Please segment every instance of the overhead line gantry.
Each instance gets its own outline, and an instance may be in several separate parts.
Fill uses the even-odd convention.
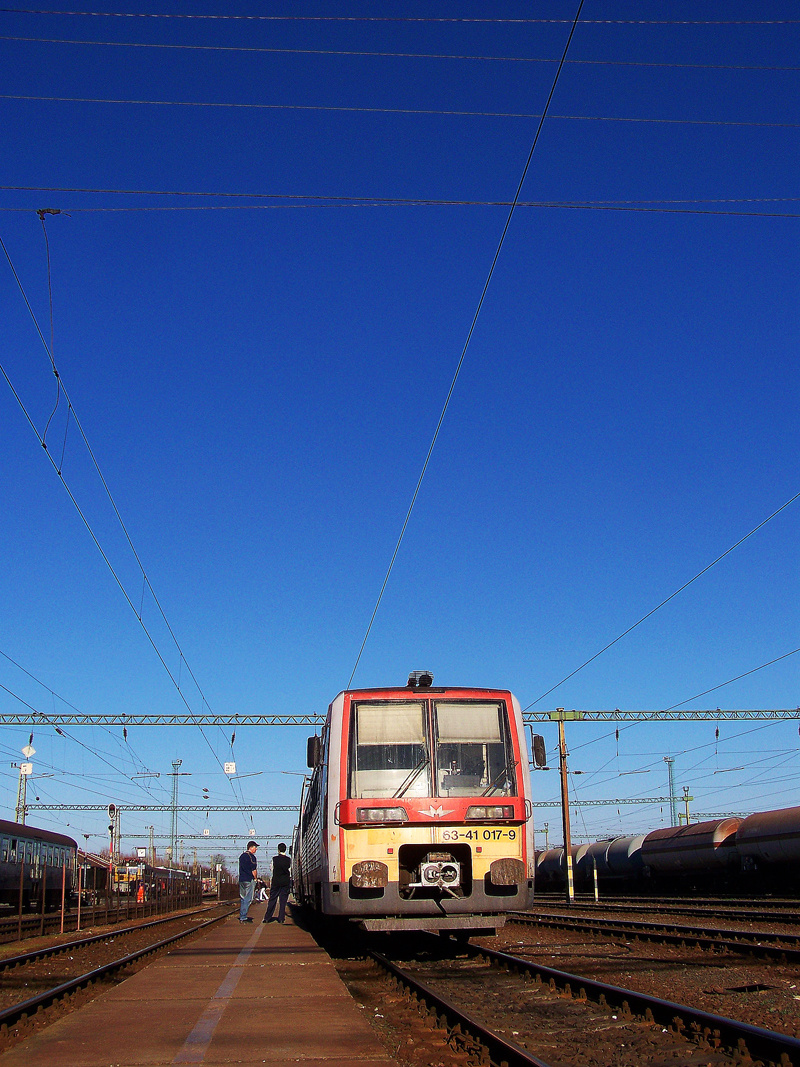
[[[51,726],[230,726],[291,726],[322,727],[326,716],[319,714],[214,714],[172,714],[142,713],[132,714],[110,713],[89,714],[76,712],[0,712],[0,725]],[[800,707],[785,709],[752,709],[730,710],[721,709],[693,710],[674,709],[664,710],[563,710],[524,710],[523,717],[525,724],[562,720],[587,722],[602,721],[789,720],[800,718]]]

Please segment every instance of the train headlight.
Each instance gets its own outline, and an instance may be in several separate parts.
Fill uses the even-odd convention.
[[[471,806],[467,809],[466,820],[486,820],[509,819],[513,818],[514,814],[513,806],[509,805],[483,805],[479,806]]]
[[[356,811],[356,821],[360,823],[377,823],[404,822],[408,821],[408,816],[406,810],[402,807],[359,807]]]

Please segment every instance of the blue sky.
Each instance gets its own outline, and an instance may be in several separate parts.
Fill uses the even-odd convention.
[[[51,335],[43,207],[50,254],[55,365],[186,661],[181,664],[61,396],[51,366],[5,256],[0,260],[4,369],[126,589],[194,711],[319,712],[347,685],[491,265],[577,6],[564,3],[409,4],[400,12],[372,2],[273,9],[199,1],[190,8],[166,2],[90,15],[5,11],[0,22],[3,170],[0,235],[47,342]],[[586,1],[383,601],[356,671],[355,685],[390,685],[425,667],[442,683],[510,687],[527,707],[794,497],[798,486],[798,23],[794,4]],[[85,712],[180,712],[186,708],[53,470],[10,387],[0,388],[1,653],[0,708],[59,708],[53,693]],[[797,657],[791,657],[703,697],[691,698],[797,648],[797,501],[616,645],[536,704],[536,708],[789,708],[797,706]],[[798,723],[680,723],[569,728],[574,795],[583,800],[666,796],[665,754],[674,756],[677,787],[690,786],[696,812],[747,811],[796,803]],[[35,734],[41,802],[165,801],[171,760],[182,758],[181,798],[234,802],[219,763],[231,757],[230,730],[80,729]],[[233,747],[245,802],[293,804],[304,764],[306,728],[240,729]],[[584,807],[575,833],[633,832],[669,822],[667,806]],[[22,728],[3,728],[0,801],[13,812]],[[39,813],[37,822],[102,839],[104,815]],[[251,819],[197,814],[181,825],[185,833],[242,834]],[[169,831],[166,816],[126,815],[125,836]],[[290,814],[257,817],[257,834],[289,834]],[[553,773],[534,778],[540,800],[556,796]],[[145,768],[163,777],[130,780]]]

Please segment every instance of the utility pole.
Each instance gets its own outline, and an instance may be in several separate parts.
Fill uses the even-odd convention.
[[[148,855],[151,866],[155,867],[156,863],[156,858],[154,840],[154,826],[150,825],[147,829],[149,830]]]
[[[566,901],[570,904],[574,902],[573,864],[572,863],[568,792],[567,761],[567,753],[564,728],[564,709],[557,709],[558,719],[559,754],[563,834],[564,838],[565,883]]]
[[[664,762],[667,764],[669,785],[670,808],[671,826],[678,826],[677,799],[675,793],[673,767],[674,761],[674,757],[664,757]]]

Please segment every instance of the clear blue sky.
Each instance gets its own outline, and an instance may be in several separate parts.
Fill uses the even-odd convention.
[[[61,396],[51,366],[5,256],[0,261],[3,367],[123,583],[190,704],[219,712],[322,712],[350,676],[465,341],[577,9],[577,2],[344,4],[265,6],[158,2],[121,9],[137,17],[7,11],[0,16],[3,167],[0,233],[46,341],[51,335],[43,209],[50,253],[54,362],[186,661],[181,664]],[[798,8],[790,2],[586,2],[385,595],[355,675],[355,685],[391,685],[426,667],[440,683],[510,687],[529,706],[800,492],[797,376],[800,86]],[[89,712],[184,712],[185,706],[69,499],[8,384],[0,380],[0,653],[0,675],[0,708],[59,710],[59,698]],[[789,708],[799,704],[796,655],[697,699],[691,698],[798,648],[797,501],[624,639],[535,705],[539,708]],[[665,754],[674,756],[676,785],[691,787],[696,812],[751,811],[798,802],[798,725],[743,723],[654,725],[575,725],[568,732],[576,798],[666,796]],[[171,760],[182,758],[181,799],[235,799],[218,762],[231,758],[230,730],[74,729],[61,738],[49,727],[34,736],[41,802],[165,800]],[[249,803],[296,802],[307,728],[240,729],[232,749]],[[586,808],[572,824],[576,836],[642,830],[669,822],[667,806]],[[13,812],[17,760],[28,730],[3,728],[0,801]],[[105,816],[40,814],[30,821],[69,827],[100,847]],[[244,833],[251,820],[198,815],[181,824],[185,832]],[[258,835],[290,833],[289,814],[256,817]],[[122,823],[126,840],[152,821],[166,834],[169,819],[140,814]],[[554,773],[535,776],[539,799],[555,797]],[[145,768],[163,777],[130,780]]]

